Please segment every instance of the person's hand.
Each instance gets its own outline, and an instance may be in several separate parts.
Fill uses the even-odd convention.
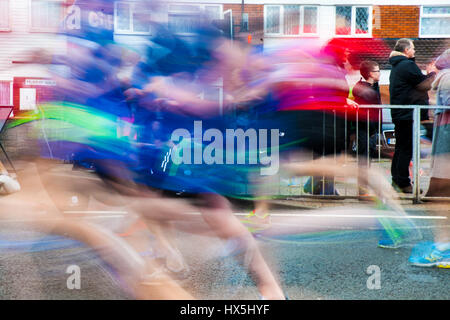
[[[359,107],[358,103],[357,103],[354,101],[348,98],[346,99],[347,101],[347,106],[348,108],[357,110]]]
[[[426,66],[426,70],[427,74],[429,74],[433,72],[438,73],[438,70],[435,65],[435,61],[432,62]]]

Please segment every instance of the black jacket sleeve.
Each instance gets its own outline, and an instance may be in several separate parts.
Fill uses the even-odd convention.
[[[401,67],[402,67],[401,73],[404,74],[404,78],[407,82],[413,86],[417,86],[425,80],[426,80],[427,76],[423,74],[419,67],[416,64],[416,63],[411,60],[410,60],[406,62],[408,63],[403,63]]]
[[[354,86],[354,87],[352,91],[354,98],[355,96],[355,101],[359,104],[381,104],[379,90],[378,92],[378,87],[373,87],[369,85],[364,85],[363,83],[359,82]]]
[[[431,89],[431,85],[437,73],[432,72],[427,75],[424,75],[416,63],[410,60],[403,65],[403,71],[405,75],[405,79],[413,86],[418,90],[423,91],[427,91]]]

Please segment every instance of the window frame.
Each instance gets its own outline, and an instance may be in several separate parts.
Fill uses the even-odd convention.
[[[59,32],[59,29],[63,24],[65,16],[65,12],[64,8],[65,0],[29,0],[28,3],[28,9],[29,23],[28,21],[29,28],[29,32],[44,33],[55,33]],[[59,22],[57,27],[34,27],[32,21],[33,23],[33,16],[32,5],[33,1],[48,2],[60,3],[60,17]]]
[[[284,7],[289,4],[283,3],[285,4],[270,4],[264,5],[264,37],[285,37],[289,38],[306,37],[319,37],[320,16],[319,11],[320,6],[316,5],[312,5],[294,4],[299,6],[299,34],[284,34]],[[279,33],[270,33],[266,31],[268,30],[267,23],[267,11],[269,7],[280,7],[280,15],[279,19],[280,23],[279,25],[280,31]],[[317,23],[316,26],[316,33],[307,33],[303,32],[304,28],[304,7],[312,8],[310,7],[316,8],[317,15],[316,18]]]
[[[11,19],[10,15],[11,9],[10,4],[10,0],[1,0],[1,2],[6,2],[7,14],[7,23],[5,27],[1,27],[0,25],[0,32],[10,32],[11,30]]]
[[[373,6],[369,5],[335,5],[334,20],[334,37],[351,38],[356,38],[354,37],[363,38],[372,38],[373,20]],[[346,35],[336,34],[337,7],[351,7],[351,29],[350,34]],[[369,13],[368,20],[368,33],[356,33],[356,8],[368,8]]]
[[[422,32],[422,18],[450,18],[450,14],[437,14],[439,15],[433,14],[424,14],[423,12],[423,8],[426,7],[450,7],[450,5],[423,5],[420,7],[419,28],[419,38],[450,38],[450,31],[448,34],[444,35],[423,35]]]
[[[114,1],[114,34],[123,35],[150,35],[152,34],[150,24],[149,26],[149,30],[148,32],[142,31],[134,31],[134,24],[133,15],[134,5],[139,4],[140,4],[140,2],[132,1]],[[117,21],[118,17],[117,12],[117,5],[119,4],[126,4],[130,5],[130,9],[129,18],[130,23],[129,26],[132,29],[124,30],[119,30]]]
[[[168,4],[167,11],[167,28],[169,24],[170,15],[189,15],[190,12],[192,16],[195,16],[194,11],[188,12],[190,11],[183,11],[171,10],[170,7],[172,5],[183,5],[187,6],[198,7],[199,8],[199,12],[200,14],[205,13],[205,8],[208,7],[219,7],[220,9],[219,19],[223,19],[224,15],[223,4],[209,3],[196,3],[190,2],[192,3],[175,2],[171,2]],[[194,35],[194,33],[186,32],[177,32],[174,34],[181,36],[190,36]]]

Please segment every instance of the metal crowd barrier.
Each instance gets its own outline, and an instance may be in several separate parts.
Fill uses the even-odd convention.
[[[393,154],[395,146],[394,124],[390,122],[391,116],[390,109],[413,109],[413,141],[412,172],[413,194],[402,194],[401,199],[408,199],[413,201],[413,203],[419,203],[423,200],[450,200],[450,197],[425,197],[420,193],[421,179],[421,121],[420,119],[421,109],[444,109],[449,110],[450,106],[441,106],[431,105],[427,106],[421,105],[359,105],[360,110],[356,116],[356,121],[352,120],[356,127],[354,132],[355,136],[354,144],[350,146],[348,144],[349,139],[348,132],[350,120],[345,113],[345,162],[350,161],[355,161],[359,165],[358,142],[359,121],[367,121],[367,126],[366,130],[369,131],[369,109],[378,109],[378,119],[383,119],[378,122],[377,139],[377,158],[370,158],[368,153],[366,156],[368,166],[376,163],[380,164],[384,163],[387,180],[391,180],[391,168],[392,158],[386,161],[382,161],[382,149],[390,150]],[[349,195],[347,191],[347,184],[345,184],[344,194],[335,195],[313,194],[309,194],[303,191],[304,183],[297,185],[302,189],[300,193],[295,195],[289,194],[290,199],[293,196],[298,197],[329,199],[360,198],[358,190],[356,195]],[[367,119],[358,119],[358,114],[364,113],[363,109],[366,109]],[[367,134],[367,153],[370,152],[370,138]],[[349,146],[355,154],[349,161]],[[333,190],[336,190],[336,177],[329,179],[333,181]],[[322,190],[325,190],[325,179],[322,179]],[[335,144],[336,147],[336,112],[335,114]],[[279,193],[280,196],[286,193],[282,191],[280,186]],[[429,145],[430,157],[431,160],[431,141]],[[431,129],[434,130],[434,123]],[[334,159],[337,155],[335,151]],[[385,128],[390,126],[392,128]],[[426,189],[422,191],[426,192]]]

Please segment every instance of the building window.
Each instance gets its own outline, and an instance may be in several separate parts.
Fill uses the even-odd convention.
[[[150,34],[150,25],[149,21],[150,15],[150,11],[148,7],[145,3],[133,2],[128,2],[116,1],[114,5],[114,23],[115,33],[120,34]]]
[[[218,20],[222,18],[222,5],[186,4],[169,4],[168,19],[168,26],[169,30],[175,33],[180,34],[185,34],[187,35],[195,33],[196,26],[197,26],[199,21],[202,17],[208,21]]]
[[[249,30],[249,14],[247,13],[243,13],[242,16],[242,31],[244,32],[248,32]]]
[[[31,0],[30,17],[30,30],[40,32],[56,32],[60,26],[63,20],[63,10],[62,1],[56,0]]]
[[[265,34],[275,36],[288,36],[311,35],[317,35],[318,31],[317,29],[318,23],[318,7],[314,6],[286,5],[265,5],[264,20]]]
[[[371,7],[367,6],[336,6],[335,33],[338,36],[371,36],[372,22],[372,12]]]
[[[9,18],[9,0],[0,0],[0,31],[10,31]]]
[[[421,6],[420,31],[420,37],[450,37],[450,6]]]

